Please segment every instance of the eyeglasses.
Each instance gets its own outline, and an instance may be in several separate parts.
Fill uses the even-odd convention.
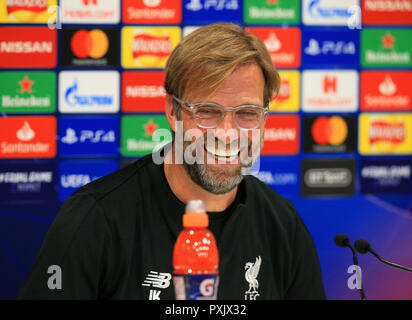
[[[267,108],[264,108],[253,105],[243,105],[231,108],[222,106],[214,103],[204,102],[197,103],[192,105],[184,101],[179,99],[173,95],[173,99],[179,103],[187,107],[191,110],[195,122],[199,127],[208,129],[215,128],[219,125],[224,118],[226,112],[233,112],[235,122],[239,129],[244,130],[251,130],[259,127],[267,114]]]

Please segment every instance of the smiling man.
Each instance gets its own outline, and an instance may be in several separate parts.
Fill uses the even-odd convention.
[[[172,260],[174,244],[182,227],[182,215],[189,200],[202,199],[209,215],[210,227],[217,240],[220,256],[218,299],[325,299],[320,268],[315,246],[307,229],[291,203],[259,180],[247,174],[263,146],[264,126],[269,103],[279,88],[279,76],[263,43],[256,37],[247,34],[238,26],[228,23],[219,23],[200,28],[184,38],[172,53],[167,62],[165,86],[167,94],[165,112],[171,128],[175,135],[173,142],[157,152],[142,158],[127,167],[91,183],[80,189],[65,202],[47,234],[39,255],[21,289],[19,299],[175,299],[172,278]],[[59,271],[59,276],[48,274],[50,266]]]

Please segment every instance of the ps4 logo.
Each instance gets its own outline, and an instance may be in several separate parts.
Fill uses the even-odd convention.
[[[103,130],[95,130],[97,131],[89,130],[80,130],[80,136],[78,137],[75,130],[71,128],[67,128],[65,136],[60,140],[64,143],[69,144],[74,144],[78,142],[83,143],[89,142],[94,143],[107,142],[112,143],[116,141],[116,138],[114,130],[107,131]]]
[[[316,39],[310,38],[308,45],[304,50],[305,54],[313,56],[332,54],[333,55],[356,55],[356,47],[354,41],[345,42],[347,41],[322,41],[320,45]]]
[[[78,94],[78,81],[76,77],[72,86],[68,87],[65,93],[65,100],[68,105],[75,106],[91,106],[95,105],[102,106],[111,106],[113,103],[113,96],[109,95],[82,95]]]
[[[213,9],[218,11],[225,10],[237,10],[239,7],[238,0],[204,0],[202,6],[202,1],[200,0],[190,0],[190,2],[186,5],[186,9],[192,11],[198,11],[203,9],[206,10]]]

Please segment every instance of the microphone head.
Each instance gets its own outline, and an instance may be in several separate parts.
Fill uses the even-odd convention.
[[[338,234],[336,234],[334,238],[334,241],[336,245],[343,248],[348,246],[350,244],[350,240],[348,236],[346,234],[340,233]]]
[[[357,251],[362,254],[366,254],[371,248],[370,243],[367,241],[363,239],[359,239],[355,241],[354,246]]]

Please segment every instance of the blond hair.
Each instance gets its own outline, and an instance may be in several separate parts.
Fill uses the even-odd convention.
[[[165,69],[166,75],[164,85],[167,93],[182,98],[189,92],[193,92],[211,97],[224,81],[228,77],[239,67],[251,63],[255,63],[261,68],[265,82],[263,97],[264,103],[266,107],[272,99],[273,95],[278,93],[280,82],[279,75],[264,44],[255,36],[247,33],[240,26],[230,23],[216,23],[199,28],[185,37],[173,51],[168,59]]]

